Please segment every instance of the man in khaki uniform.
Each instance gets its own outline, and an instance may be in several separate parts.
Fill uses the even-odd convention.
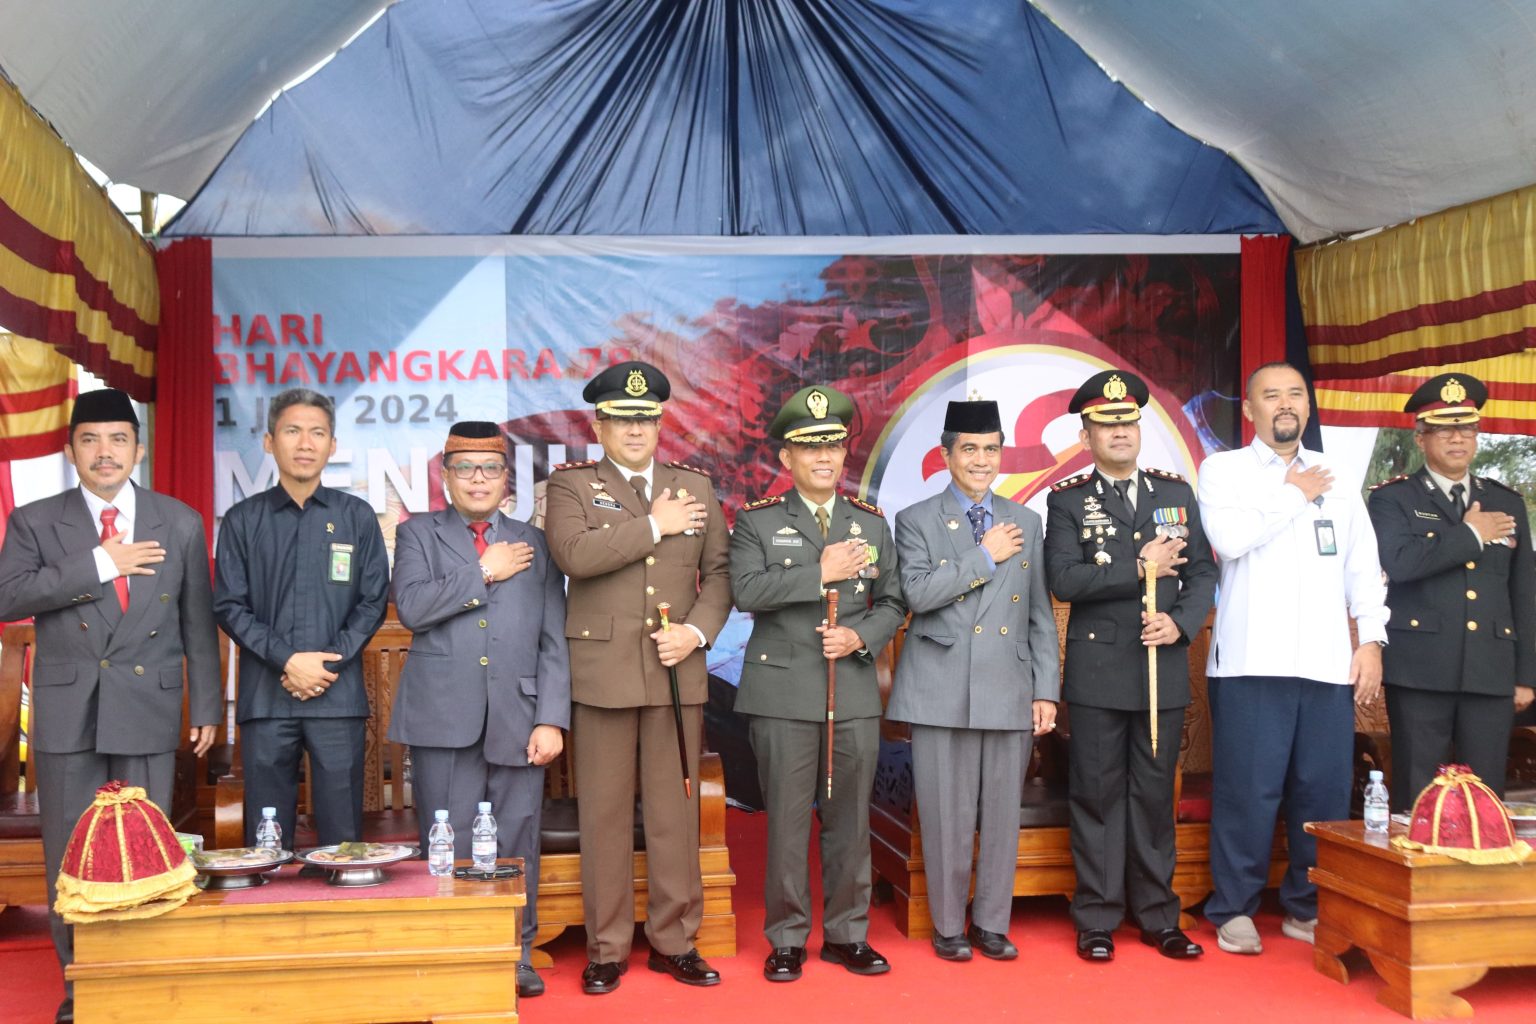
[[[547,486],[546,534],[553,558],[569,579],[566,622],[572,681],[572,744],[578,800],[583,898],[590,961],[583,973],[583,991],[598,995],[615,990],[627,965],[634,925],[632,820],[637,761],[649,876],[645,932],[651,948],[648,967],[690,985],[714,985],[721,979],[694,947],[702,916],[697,787],[685,796],[668,669],[677,669],[690,778],[696,778],[707,678],[704,651],[723,627],[731,606],[727,529],[708,476],[687,466],[655,463],[662,404],[671,392],[666,376],[648,363],[628,362],[608,368],[587,384],[582,397],[596,406],[595,435],[604,448],[604,459],[558,466]],[[672,629],[661,631],[657,603],[669,602]]]

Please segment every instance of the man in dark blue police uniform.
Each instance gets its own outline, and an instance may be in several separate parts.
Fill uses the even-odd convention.
[[[1514,713],[1531,705],[1536,677],[1536,582],[1528,517],[1523,497],[1497,480],[1468,472],[1478,447],[1480,410],[1488,396],[1484,383],[1465,373],[1447,373],[1428,380],[1413,393],[1404,408],[1416,417],[1414,439],[1426,462],[1418,471],[1373,487],[1367,507],[1378,539],[1381,564],[1388,577],[1389,641],[1383,661],[1393,757],[1392,808],[1406,812],[1442,763],[1465,763],[1502,797],[1508,741]]]

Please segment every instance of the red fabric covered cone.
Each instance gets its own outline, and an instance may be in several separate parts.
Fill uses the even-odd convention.
[[[96,919],[154,916],[175,908],[196,892],[195,872],[163,811],[146,797],[145,790],[113,780],[99,789],[91,807],[80,817],[71,836],[57,880],[55,910],[70,923],[85,923]]]
[[[1396,837],[1392,842],[1401,848],[1441,854],[1473,864],[1505,864],[1522,862],[1531,854],[1531,846],[1517,838],[1505,807],[1489,787],[1465,765],[1442,765],[1436,776],[1416,799],[1408,835]]]

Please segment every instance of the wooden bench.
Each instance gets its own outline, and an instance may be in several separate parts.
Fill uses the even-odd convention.
[[[409,749],[386,739],[401,670],[409,653],[411,633],[391,616],[370,642],[363,655],[364,680],[372,712],[365,737],[364,839],[417,843],[418,835],[414,805],[409,791]],[[538,903],[539,925],[534,954],[535,965],[547,966],[552,962],[541,948],[567,929],[584,924],[571,750],[576,738],[567,734],[565,751],[546,770]],[[730,956],[736,953],[736,923],[731,895],[735,882],[725,835],[725,788],[719,755],[704,751],[699,764],[700,860],[704,897],[704,913],[697,944],[703,956]],[[236,731],[233,743],[225,742],[230,770],[218,781],[208,802],[214,806],[216,849],[244,845],[243,789]],[[637,921],[644,921],[648,876],[636,805],[634,875]],[[315,844],[306,790],[301,789],[298,846]],[[226,657],[238,658],[238,649],[225,642]]]
[[[46,880],[37,805],[35,772],[22,773],[20,754],[20,714],[24,682],[30,677],[35,634],[31,624],[7,626],[0,635],[0,911],[9,905],[46,904]]]

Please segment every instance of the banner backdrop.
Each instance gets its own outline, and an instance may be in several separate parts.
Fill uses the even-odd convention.
[[[892,513],[947,484],[937,443],[947,402],[974,395],[999,401],[1007,437],[998,492],[1043,512],[1048,485],[1091,465],[1067,401],[1086,376],[1112,365],[1141,374],[1153,392],[1143,423],[1142,464],[1191,475],[1206,454],[1237,442],[1239,262],[1236,236],[1076,238],[739,239],[409,239],[219,240],[215,241],[215,514],[275,481],[275,466],[262,447],[267,399],[289,386],[309,386],[336,399],[338,449],[324,480],[369,499],[391,540],[395,525],[412,514],[445,506],[437,459],[449,424],[460,419],[498,420],[514,443],[509,515],[537,519],[550,466],[599,455],[580,390],[599,367],[633,358],[654,363],[672,380],[659,455],[709,471],[729,517],[746,501],[789,488],[766,429],[782,401],[806,383],[827,383],[848,393],[859,406],[843,482]],[[742,619],[710,650],[710,670],[734,682],[747,629]]]

